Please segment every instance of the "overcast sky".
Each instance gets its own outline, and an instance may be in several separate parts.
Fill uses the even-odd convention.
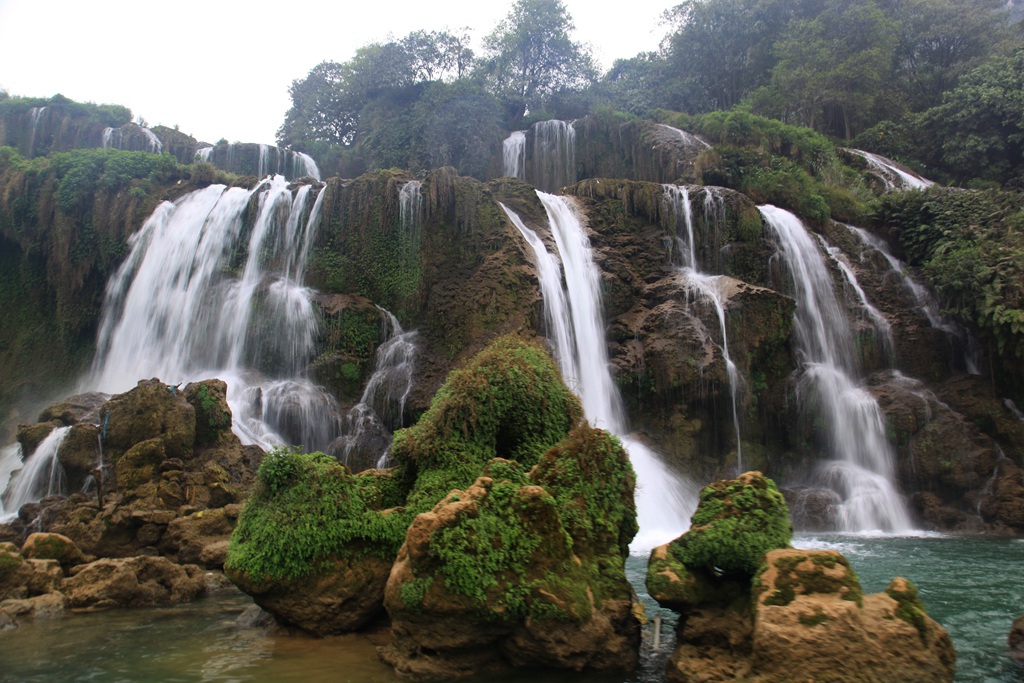
[[[290,103],[287,90],[292,80],[303,77],[322,60],[347,61],[358,47],[393,36],[399,38],[417,29],[436,30],[469,27],[474,49],[479,53],[480,39],[508,14],[513,0],[434,1],[412,0],[332,0],[302,3],[226,0],[180,0],[158,3],[143,0],[0,0],[0,88],[14,95],[47,97],[60,93],[74,100],[125,105],[151,125],[179,126],[181,130],[209,143],[220,139],[271,144]],[[575,40],[590,44],[604,69],[616,59],[655,49],[666,29],[658,23],[662,11],[677,3],[672,0],[632,0],[626,4],[590,0],[564,0],[576,25]]]

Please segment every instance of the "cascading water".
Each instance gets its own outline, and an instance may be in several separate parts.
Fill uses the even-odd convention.
[[[64,440],[71,428],[66,426],[53,429],[47,437],[41,441],[32,454],[26,458],[19,471],[14,472],[4,491],[2,505],[0,505],[0,523],[16,514],[22,505],[40,499],[45,496],[61,493],[62,476],[63,470],[57,458],[57,454]],[[9,447],[3,452],[3,459],[9,463]],[[12,512],[5,514],[8,509]]]
[[[164,202],[130,240],[131,253],[108,285],[93,368],[83,386],[112,393],[128,390],[139,378],[156,377],[171,384],[220,377],[229,383],[228,400],[234,415],[234,429],[244,443],[254,443],[267,448],[294,442],[309,450],[326,449],[340,431],[337,404],[327,392],[304,377],[305,366],[312,360],[315,320],[309,290],[299,285],[319,215],[319,197],[310,211],[308,185],[293,194],[282,176],[273,176],[251,191],[215,185],[189,194],[174,203]],[[243,217],[254,195],[258,194],[258,212],[250,234],[242,236]],[[243,264],[232,264],[242,238],[247,237],[246,257],[240,278],[227,275]]]
[[[874,174],[881,178],[887,192],[892,192],[908,190],[918,190],[925,189],[935,183],[900,168],[891,160],[876,154],[856,149],[848,149],[849,152],[865,159]]]
[[[557,120],[549,120],[536,123],[533,127],[532,172],[533,185],[544,192],[555,192],[561,187],[576,183],[575,129],[572,122]]]
[[[828,244],[824,237],[817,235],[823,248],[843,274],[847,284],[854,292],[862,308],[867,315],[877,338],[881,344],[885,361],[889,366],[895,363],[895,348],[891,325],[878,309],[870,303],[854,272],[844,259],[840,250]]]
[[[400,227],[408,237],[406,244],[411,253],[418,253],[419,247],[420,232],[423,216],[423,208],[422,185],[420,181],[413,180],[403,184],[399,191],[399,215]]]
[[[525,167],[526,131],[514,131],[503,142],[503,176],[508,177],[513,177],[521,180],[525,180]]]
[[[6,492],[12,477],[15,473],[23,467],[21,445],[17,442],[0,449],[0,492]],[[4,503],[4,496],[0,495],[0,523],[8,515],[7,508]],[[17,510],[11,510],[12,513]]]
[[[662,200],[674,217],[676,229],[675,242],[682,257],[681,271],[686,279],[688,294],[699,298],[711,304],[716,313],[722,342],[720,347],[726,367],[729,384],[737,458],[737,470],[743,472],[742,445],[738,405],[738,394],[742,381],[729,352],[725,312],[726,295],[722,290],[722,277],[700,273],[694,232],[693,215],[687,188],[666,183],[663,187]],[[706,202],[715,195],[706,190]]]
[[[365,388],[359,402],[349,411],[345,423],[345,434],[332,445],[332,451],[346,464],[355,470],[362,469],[363,462],[353,462],[360,450],[377,455],[375,466],[381,468],[388,466],[392,433],[404,426],[405,405],[413,386],[417,331],[404,331],[395,315],[381,308],[384,340],[375,352],[374,371]]]
[[[835,295],[833,283],[823,255],[800,220],[790,212],[771,206],[762,206],[758,207],[779,241],[779,254],[789,269],[796,306],[794,331],[802,372],[797,387],[797,399],[803,409],[814,407],[823,419],[827,434],[823,435],[829,458],[822,466],[823,479],[841,496],[840,522],[844,530],[904,532],[913,528],[904,502],[894,486],[893,451],[887,439],[881,411],[875,398],[854,381],[857,373],[848,321]]]
[[[594,425],[605,429],[619,437],[630,456],[638,480],[637,511],[640,530],[631,547],[637,551],[645,550],[675,538],[688,527],[688,518],[697,505],[696,487],[668,470],[656,453],[644,444],[626,434],[625,418],[618,392],[611,375],[605,340],[599,272],[594,262],[587,234],[566,199],[537,191],[538,196],[545,208],[563,268],[565,287],[562,291],[561,278],[553,275],[552,262],[539,238],[509,210],[505,209],[537,255],[550,338],[565,381],[579,395],[587,419]]]
[[[197,149],[195,153],[195,158],[200,161],[209,162],[214,149],[212,146],[208,146]]]
[[[712,145],[692,134],[665,124],[654,124],[659,127],[670,132],[680,138],[685,146],[690,147],[695,147],[701,149],[708,149]]]
[[[120,150],[124,148],[124,135],[125,131],[124,127],[118,128],[108,127],[103,130],[101,144],[104,149],[116,149]],[[139,131],[144,135],[147,141],[147,148],[145,151],[156,154],[162,153],[163,148],[163,144],[153,131],[146,127],[138,126]]]
[[[26,153],[26,157],[29,158],[33,157],[38,128],[41,120],[48,107],[32,107],[29,112],[30,127]]]
[[[982,363],[980,351],[969,331],[957,323],[942,316],[938,303],[927,289],[908,275],[906,265],[892,254],[887,245],[881,238],[861,228],[843,224],[866,245],[882,254],[889,264],[891,270],[898,275],[902,283],[913,296],[920,310],[927,318],[931,326],[944,332],[959,341],[964,350],[963,355],[964,366],[969,374],[980,375]]]

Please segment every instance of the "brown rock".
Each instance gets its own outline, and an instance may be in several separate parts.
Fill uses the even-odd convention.
[[[1019,663],[1024,664],[1024,614],[1014,619],[1008,638],[1008,642],[1012,657]]]
[[[252,596],[256,604],[271,613],[279,622],[297,627],[315,635],[330,635],[356,630],[383,612],[382,598],[392,563],[371,555],[356,559],[335,561],[316,574],[293,581],[272,581],[254,582],[246,575],[229,572],[229,578],[241,589]],[[210,555],[214,551],[205,549]]]
[[[27,559],[48,560],[56,560],[65,569],[84,563],[85,559],[81,550],[70,538],[57,533],[33,533],[25,541],[21,549],[22,555]]]
[[[161,439],[166,457],[187,459],[192,456],[196,427],[195,409],[175,389],[164,384],[157,379],[140,381],[131,391],[112,397],[104,407],[106,428],[105,446],[115,453],[124,453],[137,444],[153,439]]]
[[[67,596],[69,605],[76,608],[88,607],[95,608],[169,605],[190,601],[205,591],[204,569],[194,565],[177,565],[162,557],[133,557],[116,559],[108,558],[74,568],[70,577],[64,580],[62,589]]]
[[[946,630],[927,616],[912,585],[903,579],[894,579],[885,593],[862,596],[858,580],[843,556],[836,552],[788,549],[769,552],[755,592],[756,606],[750,664],[752,679],[761,683],[803,680],[943,681],[953,681],[956,654]],[[848,671],[850,679],[836,675]]]

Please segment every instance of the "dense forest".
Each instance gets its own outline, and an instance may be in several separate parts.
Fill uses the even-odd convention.
[[[852,146],[880,153],[925,170],[929,177],[962,185],[1021,185],[1022,84],[1021,25],[1015,21],[1013,2],[994,0],[687,0],[663,13],[669,30],[658,51],[618,60],[602,75],[587,47],[573,40],[573,20],[559,0],[518,0],[504,21],[482,40],[483,54],[472,52],[468,33],[420,30],[390,42],[367,44],[346,62],[324,61],[290,86],[292,105],[278,133],[279,143],[324,159],[333,156],[344,173],[394,166],[417,170],[453,164],[463,175],[487,176],[486,154],[490,141],[504,132],[550,118],[570,119],[601,111],[659,119],[676,112],[686,116],[685,129],[707,134],[722,117],[713,112],[757,115],[808,128]]]

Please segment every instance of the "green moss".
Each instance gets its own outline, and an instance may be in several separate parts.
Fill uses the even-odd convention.
[[[0,550],[0,580],[4,579],[8,575],[17,570],[24,562],[19,556],[5,550]]]
[[[246,573],[254,579],[295,579],[317,572],[331,557],[373,555],[388,560],[393,559],[404,538],[407,520],[398,514],[384,515],[377,507],[382,496],[378,487],[381,477],[356,477],[333,458],[322,453],[302,454],[293,449],[276,450],[265,457],[258,470],[258,484],[252,496],[246,503],[230,542],[226,567],[229,571]]]
[[[427,592],[434,583],[435,577],[432,576],[412,579],[402,584],[399,590],[399,596],[404,606],[410,609],[416,609],[420,607]]]
[[[924,643],[928,633],[927,614],[924,604],[919,598],[916,586],[908,580],[899,578],[892,580],[885,592],[898,603],[895,616],[913,626],[918,632]]]
[[[450,490],[469,486],[493,457],[500,457],[532,466],[541,455],[561,440],[583,417],[578,399],[565,386],[551,357],[539,344],[507,335],[496,339],[462,369],[453,371],[434,397],[431,406],[415,426],[397,431],[390,454],[398,464],[397,476],[412,488],[406,506],[414,513],[427,510]]]
[[[702,489],[698,507],[693,516],[691,530],[671,544],[671,552],[685,565],[725,575],[752,577],[757,570],[762,555],[770,550],[787,547],[792,537],[792,527],[784,498],[773,482],[757,473],[748,473],[735,480],[723,480]]]
[[[764,600],[764,605],[786,606],[793,602],[798,594],[838,594],[841,599],[854,602],[859,606],[863,606],[863,594],[858,578],[846,559],[840,555],[800,554],[781,557],[775,560],[777,575],[773,593]],[[832,570],[839,566],[843,567],[842,576],[838,577],[827,574],[824,570]],[[759,574],[755,592],[765,590]],[[809,569],[800,568],[810,557],[813,567]]]

